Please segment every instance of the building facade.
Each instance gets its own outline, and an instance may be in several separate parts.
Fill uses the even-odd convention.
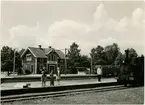
[[[28,70],[32,73],[35,74],[39,74],[42,72],[40,71],[44,66],[47,72],[48,73],[50,73],[51,70],[53,70],[55,74],[58,66],[59,67],[61,71],[61,73],[64,73],[65,65],[65,57],[64,53],[60,50],[55,49],[50,47],[48,48],[42,48],[40,44],[38,47],[29,47],[23,52],[21,56],[22,62],[22,64],[24,71],[27,70]]]

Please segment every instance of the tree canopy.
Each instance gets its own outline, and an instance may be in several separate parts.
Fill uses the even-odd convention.
[[[19,52],[14,49],[12,49],[12,48],[7,46],[3,46],[1,52],[1,66],[2,64],[1,70],[4,71],[8,71],[9,74],[9,71],[13,71],[13,67],[14,63],[13,60],[14,62],[14,53],[15,55],[15,67],[16,69],[22,66],[21,63],[20,55]]]
[[[92,48],[91,51],[90,55],[91,55],[93,63],[93,65],[101,65],[99,64],[104,65],[109,65],[114,64],[117,57],[120,52],[120,49],[116,43],[111,44],[113,45],[107,45],[107,46],[103,48],[103,47],[99,45],[95,48]],[[119,60],[119,57],[118,58]]]
[[[77,72],[76,69],[76,68],[80,63],[79,64],[80,58],[80,51],[82,50],[79,49],[79,45],[74,42],[73,44],[72,42],[72,45],[70,47],[67,55],[68,59],[68,66],[74,74],[75,73]]]
[[[90,56],[92,57],[89,57],[80,53],[81,49],[80,50],[79,45],[74,42],[70,45],[70,46],[69,50],[67,54],[67,63],[68,67],[71,71],[71,73],[76,73],[77,71],[77,67],[91,67],[91,60],[93,66],[98,65],[120,65],[125,58],[126,58],[126,54],[121,53],[118,44],[114,43],[112,45],[108,45],[104,47],[98,45],[90,50]],[[3,45],[1,52],[1,70],[4,71],[11,71],[13,70],[13,66],[14,54],[15,52],[15,67],[16,69],[22,67],[20,55],[23,51],[21,51],[25,49],[23,49],[20,51],[15,51],[17,50],[10,48],[12,47],[4,46]],[[128,58],[130,61],[131,63],[132,58],[136,58],[138,55],[134,48],[128,48],[128,49],[124,51],[128,51]]]

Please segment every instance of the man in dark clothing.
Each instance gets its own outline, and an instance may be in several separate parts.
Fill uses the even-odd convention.
[[[42,71],[41,69],[42,74],[41,78],[42,84],[42,86],[46,86],[47,77],[45,68],[43,67]]]
[[[51,70],[50,77],[50,86],[54,86],[54,75],[53,70]]]

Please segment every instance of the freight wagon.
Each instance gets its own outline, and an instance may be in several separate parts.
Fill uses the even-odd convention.
[[[102,76],[105,76],[103,77],[108,76],[117,76],[119,72],[119,66],[111,65],[101,65],[102,69]],[[97,75],[97,70],[98,66],[96,64],[94,71]]]

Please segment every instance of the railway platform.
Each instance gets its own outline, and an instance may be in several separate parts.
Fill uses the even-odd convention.
[[[50,81],[47,81],[46,86],[44,87],[42,87],[41,81],[31,82],[21,82],[5,83],[1,84],[1,95],[2,97],[9,96],[7,97],[11,96],[12,97],[17,95],[21,95],[23,96],[25,94],[33,94],[37,93],[42,94],[47,92],[51,93],[52,92],[61,92],[65,91],[69,90],[68,91],[80,89],[84,89],[100,87],[112,86],[116,86],[117,84],[117,82],[115,78],[102,78],[101,82],[98,82],[98,79],[90,79],[74,80],[63,80],[59,83],[61,84],[59,86],[55,80],[55,84],[54,86],[50,86]],[[22,87],[25,86],[22,84],[30,84],[30,86],[28,87],[24,87],[26,88]]]
[[[20,82],[33,82],[40,81],[41,77],[41,74],[31,74],[29,75],[17,75],[3,76],[1,78],[1,83],[5,83]],[[77,74],[65,74],[67,75],[63,74],[61,76],[61,80],[75,80],[90,79],[97,79],[97,75],[95,74],[87,74],[83,75]],[[50,77],[49,74],[47,74],[47,78],[49,81]],[[55,77],[57,76],[55,75],[54,75]]]
[[[60,86],[65,86],[80,85],[84,85],[89,84],[87,85],[92,84],[100,84],[112,82],[116,82],[118,81],[114,78],[102,78],[100,83],[99,81],[98,83],[98,79],[97,78],[83,79],[84,78],[80,79],[74,80],[76,79],[68,80],[62,80],[60,81],[60,85],[57,84],[57,81],[55,81],[55,83],[54,87],[57,86],[57,87]],[[37,81],[25,82],[27,81],[21,82],[16,82],[2,83],[1,86],[1,90],[8,90],[15,89],[19,89],[23,88],[22,85],[25,84],[30,84],[30,86],[28,87],[33,88],[38,88],[42,87],[41,81],[39,81],[41,80]],[[49,79],[46,83],[46,86],[44,87],[50,87],[50,83]]]

